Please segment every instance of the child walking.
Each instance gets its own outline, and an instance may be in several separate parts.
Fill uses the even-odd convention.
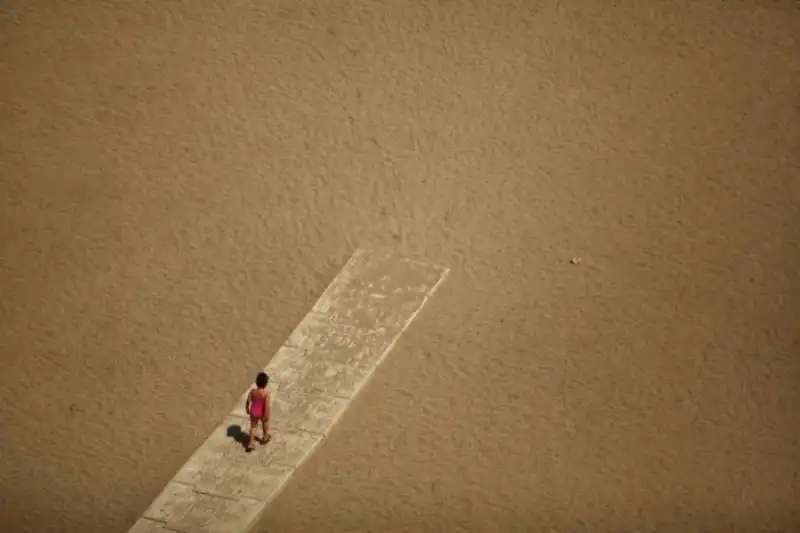
[[[246,451],[250,452],[254,449],[253,442],[255,433],[260,421],[262,428],[262,439],[259,440],[263,445],[270,441],[272,435],[268,434],[270,411],[270,393],[267,387],[269,380],[267,373],[261,372],[256,376],[256,387],[252,388],[246,399],[246,411],[250,417],[250,424],[249,439],[247,444]]]

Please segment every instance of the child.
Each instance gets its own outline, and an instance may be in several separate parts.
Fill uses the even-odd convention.
[[[268,434],[270,411],[270,392],[266,389],[269,379],[267,373],[261,372],[256,379],[256,387],[251,390],[246,399],[246,411],[250,416],[250,425],[249,438],[246,450],[249,452],[254,449],[253,443],[254,435],[260,421],[261,422],[263,438],[259,440],[263,445],[270,441],[272,435]]]

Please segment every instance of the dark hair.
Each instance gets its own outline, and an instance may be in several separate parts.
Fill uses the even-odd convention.
[[[266,387],[269,381],[269,378],[267,374],[263,372],[262,372],[257,375],[256,382],[256,384],[258,388],[262,389]]]

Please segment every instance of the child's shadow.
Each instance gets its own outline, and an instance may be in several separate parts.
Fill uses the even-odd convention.
[[[227,429],[227,436],[232,438],[241,445],[246,448],[249,443],[249,435],[238,425],[230,425]]]

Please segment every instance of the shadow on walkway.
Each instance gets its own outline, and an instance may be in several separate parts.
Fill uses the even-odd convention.
[[[248,433],[242,427],[238,425],[230,425],[227,429],[227,436],[233,439],[239,443],[244,447],[248,446],[249,441],[249,437]]]

